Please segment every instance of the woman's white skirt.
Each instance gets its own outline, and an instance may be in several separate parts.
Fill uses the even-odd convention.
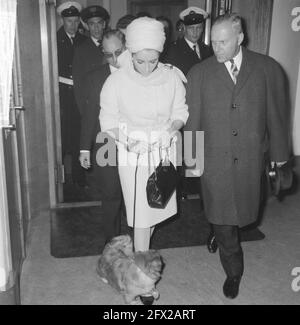
[[[158,166],[160,159],[160,154],[163,158],[166,154],[165,149],[160,153],[158,148],[150,153],[146,153],[139,156],[136,154],[126,150],[123,145],[119,144],[118,147],[118,158],[119,172],[123,195],[125,203],[126,209],[128,226],[138,228],[149,228],[177,214],[177,210],[176,189],[174,192],[169,201],[164,209],[151,208],[148,204],[146,192],[146,186],[148,178],[153,172],[155,167]],[[171,162],[176,166],[176,148],[177,144],[174,140],[171,146],[168,150],[168,154]],[[133,223],[134,200],[135,178],[136,166],[137,168],[137,173],[135,211],[135,226]]]

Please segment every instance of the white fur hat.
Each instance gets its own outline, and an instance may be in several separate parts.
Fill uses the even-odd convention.
[[[131,53],[135,53],[144,49],[152,49],[161,52],[163,51],[163,49],[166,37],[165,38],[164,28],[163,24],[155,19],[147,17],[142,17],[134,20],[127,26],[126,33],[126,47]]]

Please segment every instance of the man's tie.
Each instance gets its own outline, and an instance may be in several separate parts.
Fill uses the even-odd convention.
[[[197,45],[195,45],[197,44],[193,45],[193,49],[196,54],[198,58],[200,58],[199,54],[197,50]]]
[[[236,85],[237,81],[237,77],[239,73],[239,71],[233,59],[230,60],[231,66],[231,72],[233,79],[233,81]]]

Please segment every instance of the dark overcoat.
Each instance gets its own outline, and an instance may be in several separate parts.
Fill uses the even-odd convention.
[[[87,76],[90,72],[94,71],[102,65],[104,64],[104,58],[101,47],[97,47],[91,38],[86,39],[80,46],[76,48],[74,56],[73,65],[73,70],[74,88],[76,101],[78,105],[80,113],[82,114],[85,105],[84,100],[84,86]]]
[[[186,75],[189,71],[194,65],[211,56],[213,53],[210,47],[200,41],[198,41],[201,59],[198,56],[190,47],[187,43],[184,38],[182,38],[173,43],[169,48],[164,58],[164,63],[172,64],[178,68]]]
[[[85,107],[81,117],[81,125],[80,148],[82,150],[91,150],[94,145],[97,135],[100,131],[99,112],[100,114],[100,93],[102,89],[104,83],[110,74],[109,64],[105,64],[96,70],[89,73],[86,79],[84,91],[85,95]]]
[[[75,101],[73,85],[59,82],[60,106],[61,128],[62,148],[63,154],[78,151],[79,147],[79,134],[78,130],[80,122],[79,112]],[[73,45],[62,26],[57,33],[57,43],[58,65],[58,72],[59,76],[72,80],[73,79],[72,72],[72,68],[74,53],[74,48],[80,45],[84,41],[86,40],[86,37],[78,32],[75,35]]]
[[[277,62],[270,57],[249,51],[243,48],[243,59],[236,86],[233,82],[224,64],[219,63],[214,56],[193,67],[188,75],[187,98],[187,103],[189,107],[189,118],[184,131],[204,131],[204,172],[201,178],[201,184],[206,216],[211,223],[219,225],[237,225],[241,227],[254,223],[257,219],[260,202],[261,179],[265,166],[264,157],[267,152],[271,161],[280,162],[288,160],[290,151],[288,138],[289,116],[289,98],[283,71]],[[196,150],[194,141],[192,150]]]
[[[105,144],[96,142],[97,135],[100,131],[100,123],[99,119],[100,107],[100,95],[103,85],[111,72],[108,64],[104,64],[94,71],[90,72],[87,76],[83,91],[84,93],[85,106],[81,116],[80,150],[87,150],[91,152],[91,168],[87,171],[86,176],[87,182],[90,188],[89,192],[92,200],[102,200],[102,205],[101,207],[102,213],[95,215],[99,219],[99,215],[103,218],[107,233],[117,235],[115,228],[120,221],[122,194],[117,166],[99,166],[96,159],[98,150]],[[116,152],[115,142],[112,139],[111,143],[114,147],[113,152]]]

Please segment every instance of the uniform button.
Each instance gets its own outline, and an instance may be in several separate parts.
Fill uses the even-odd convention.
[[[232,133],[233,136],[237,136],[238,134],[237,130],[233,130]]]
[[[238,158],[234,158],[234,164],[238,164],[239,160]]]
[[[233,104],[232,107],[232,109],[237,109],[238,107],[238,105],[237,104]]]

